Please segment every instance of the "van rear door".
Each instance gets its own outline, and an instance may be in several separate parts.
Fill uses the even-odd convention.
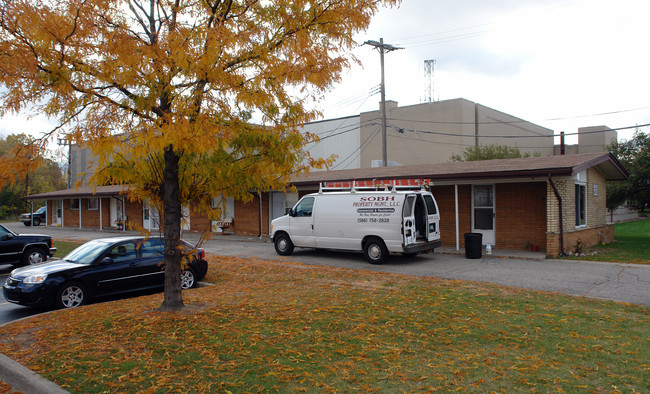
[[[437,205],[432,195],[425,194],[423,195],[427,211],[427,219],[428,223],[427,238],[428,241],[432,241],[440,239],[440,230],[439,226],[440,216]]]
[[[402,217],[403,242],[405,246],[415,243],[416,241],[415,215],[414,211],[417,195],[413,194],[414,195],[407,195],[404,203]]]

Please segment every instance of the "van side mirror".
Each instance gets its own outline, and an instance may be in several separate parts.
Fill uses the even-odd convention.
[[[295,217],[296,216],[296,212],[295,212],[294,208],[292,208],[288,211],[288,215],[291,217]]]

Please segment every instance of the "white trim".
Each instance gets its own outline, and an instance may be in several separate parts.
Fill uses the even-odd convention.
[[[458,201],[459,195],[458,188],[458,184],[454,184],[455,190],[455,215],[456,237],[456,250],[458,251],[460,248],[460,244],[459,223],[459,205]]]

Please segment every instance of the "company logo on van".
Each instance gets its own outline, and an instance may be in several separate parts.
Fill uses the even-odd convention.
[[[362,197],[361,196],[360,201],[368,202],[379,201],[395,201],[395,196],[370,196],[368,197]]]

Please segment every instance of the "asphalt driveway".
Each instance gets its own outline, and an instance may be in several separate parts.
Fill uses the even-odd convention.
[[[208,254],[250,257],[274,260],[289,261],[351,269],[359,269],[400,274],[477,281],[528,289],[555,292],[578,296],[596,298],[650,306],[650,266],[586,261],[552,260],[540,258],[522,258],[520,253],[513,252],[509,258],[483,255],[483,259],[466,259],[464,254],[456,254],[453,249],[440,248],[435,253],[409,257],[394,254],[384,265],[372,265],[367,263],[361,253],[350,253],[305,249],[296,249],[292,256],[284,257],[277,255],[270,240],[256,237],[238,237],[230,235],[216,235],[202,245]],[[9,223],[8,227],[20,233],[48,233],[58,240],[84,240],[125,234],[121,232],[39,226],[31,229],[19,223]],[[190,242],[198,242],[199,234],[185,233],[183,237]]]

